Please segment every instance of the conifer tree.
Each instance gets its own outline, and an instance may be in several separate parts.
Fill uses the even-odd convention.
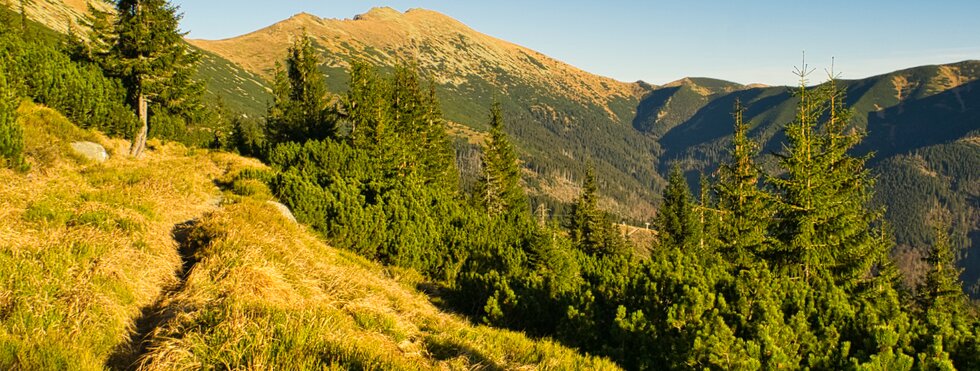
[[[389,85],[388,100],[394,125],[393,130],[397,133],[399,165],[403,174],[415,172],[428,184],[451,188],[456,185],[452,149],[435,95],[434,87],[431,85],[427,88],[419,75],[417,66],[413,65],[397,66]]]
[[[720,216],[711,181],[704,173],[701,173],[699,179],[699,195],[697,203],[694,207],[697,219],[698,231],[698,250],[703,251],[715,251],[719,243],[718,239],[720,223]]]
[[[881,212],[870,208],[872,182],[864,165],[867,158],[851,156],[848,151],[861,141],[863,135],[859,130],[849,128],[850,111],[844,107],[844,93],[833,79],[815,89],[806,88],[806,66],[799,73],[802,82],[796,93],[798,104],[796,120],[785,127],[787,142],[778,156],[785,174],[770,179],[780,198],[777,219],[780,223],[774,228],[782,246],[778,259],[783,267],[808,280],[816,274],[824,278],[832,278],[850,289],[868,277],[875,263],[888,253],[876,237],[874,225],[880,220]]]
[[[581,195],[573,207],[569,224],[570,236],[574,245],[581,250],[594,255],[613,255],[626,253],[626,242],[612,223],[608,214],[599,208],[598,203],[599,197],[594,168],[589,164],[583,184]]]
[[[753,159],[758,150],[758,145],[748,137],[748,124],[743,121],[744,108],[736,101],[734,116],[734,132],[729,149],[729,159],[720,165],[718,172],[718,181],[715,187],[721,216],[718,236],[721,250],[729,260],[741,266],[746,266],[768,252],[767,232],[772,213],[771,208],[767,206],[767,196],[758,188],[761,175]]]
[[[348,91],[344,99],[344,105],[350,132],[349,140],[354,147],[377,152],[382,148],[393,146],[388,141],[393,128],[389,127],[390,122],[389,111],[386,107],[385,94],[386,88],[385,83],[376,73],[373,68],[363,63],[353,62],[351,69],[351,73]]]
[[[679,166],[674,164],[668,177],[668,184],[662,195],[662,202],[653,224],[658,234],[658,246],[663,247],[682,249],[689,252],[699,250],[701,242],[701,227],[698,222],[698,217],[694,211],[694,201],[687,183]]]
[[[89,63],[94,63],[105,69],[108,74],[112,72],[113,65],[111,52],[117,38],[111,13],[97,9],[89,3],[86,16],[81,21],[82,28],[88,30],[84,38],[79,34],[72,23],[69,27],[66,45],[66,52],[72,60]]]
[[[278,62],[273,87],[273,105],[269,108],[267,129],[270,140],[277,143],[293,141],[317,140],[337,137],[336,119],[331,117],[327,99],[327,90],[323,74],[319,71],[320,59],[309,37],[303,36],[295,41],[289,49],[284,66]]]
[[[154,115],[176,111],[200,109],[200,99],[203,89],[203,85],[191,79],[199,56],[191,51],[183,39],[184,34],[179,29],[180,14],[177,7],[164,0],[120,0],[116,2],[117,13],[112,35],[114,39],[106,67],[122,78],[140,122],[129,153],[137,157],[143,152],[149,131],[149,122],[151,111]],[[154,103],[154,110],[150,110],[149,103]]]
[[[520,184],[521,173],[516,152],[503,129],[504,125],[499,102],[494,101],[490,110],[490,132],[483,147],[482,164],[482,175],[477,192],[484,207],[490,216],[495,216],[510,212],[530,212],[528,201]]]
[[[958,368],[970,368],[980,366],[980,355],[976,350],[977,334],[970,331],[970,327],[976,319],[971,319],[967,307],[967,298],[963,291],[960,275],[962,271],[956,264],[956,251],[950,237],[951,222],[949,212],[942,208],[933,211],[932,222],[935,238],[928,255],[923,258],[929,269],[924,280],[917,291],[917,299],[925,335],[921,341],[923,350],[919,357],[924,366],[940,368],[944,365],[955,363]]]

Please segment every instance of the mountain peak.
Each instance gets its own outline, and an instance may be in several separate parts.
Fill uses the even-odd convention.
[[[354,20],[387,20],[401,17],[403,14],[397,10],[390,7],[384,6],[386,7],[375,7],[369,10],[368,12],[354,16]]]

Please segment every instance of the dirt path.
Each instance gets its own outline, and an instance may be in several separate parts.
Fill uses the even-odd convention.
[[[106,368],[114,370],[130,370],[138,368],[140,358],[147,352],[146,345],[156,329],[173,317],[174,313],[168,309],[168,300],[175,294],[183,290],[187,278],[196,263],[195,252],[204,244],[200,241],[194,240],[191,234],[199,219],[193,219],[174,225],[171,231],[171,236],[177,244],[182,263],[180,267],[175,273],[177,280],[173,285],[161,291],[154,303],[141,309],[141,314],[135,321],[135,331],[130,336],[128,340],[117,347],[106,363]]]

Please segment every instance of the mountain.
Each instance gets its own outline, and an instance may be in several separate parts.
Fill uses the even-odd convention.
[[[188,40],[191,44],[235,63],[255,75],[271,78],[276,62],[283,59],[291,42],[302,35],[309,35],[322,53],[328,86],[335,93],[345,92],[350,61],[361,61],[384,67],[402,63],[415,64],[429,80],[434,82],[447,119],[477,130],[486,130],[489,105],[497,98],[502,104],[509,131],[521,149],[531,188],[546,191],[551,197],[568,202],[574,196],[586,163],[593,163],[605,185],[609,208],[638,219],[653,215],[652,203],[657,197],[662,180],[649,166],[657,161],[658,145],[650,138],[636,133],[631,124],[638,102],[652,87],[642,83],[627,83],[591,74],[529,49],[480,33],[445,15],[430,10],[412,9],[403,13],[390,8],[376,8],[350,20],[325,19],[303,13],[252,33],[224,40]]]

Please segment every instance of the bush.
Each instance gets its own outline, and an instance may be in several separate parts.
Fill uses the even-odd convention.
[[[16,98],[9,89],[4,75],[0,74],[0,167],[9,167],[20,170],[26,170],[26,164],[23,159],[23,150],[24,144],[23,131],[16,119]]]
[[[8,91],[17,96],[26,97],[59,111],[82,128],[93,128],[114,136],[128,136],[133,132],[137,122],[135,115],[126,103],[125,93],[119,81],[106,77],[101,69],[94,65],[74,62],[64,53],[51,43],[47,44],[40,40],[24,40],[14,33],[0,33],[0,70],[4,71]]]

